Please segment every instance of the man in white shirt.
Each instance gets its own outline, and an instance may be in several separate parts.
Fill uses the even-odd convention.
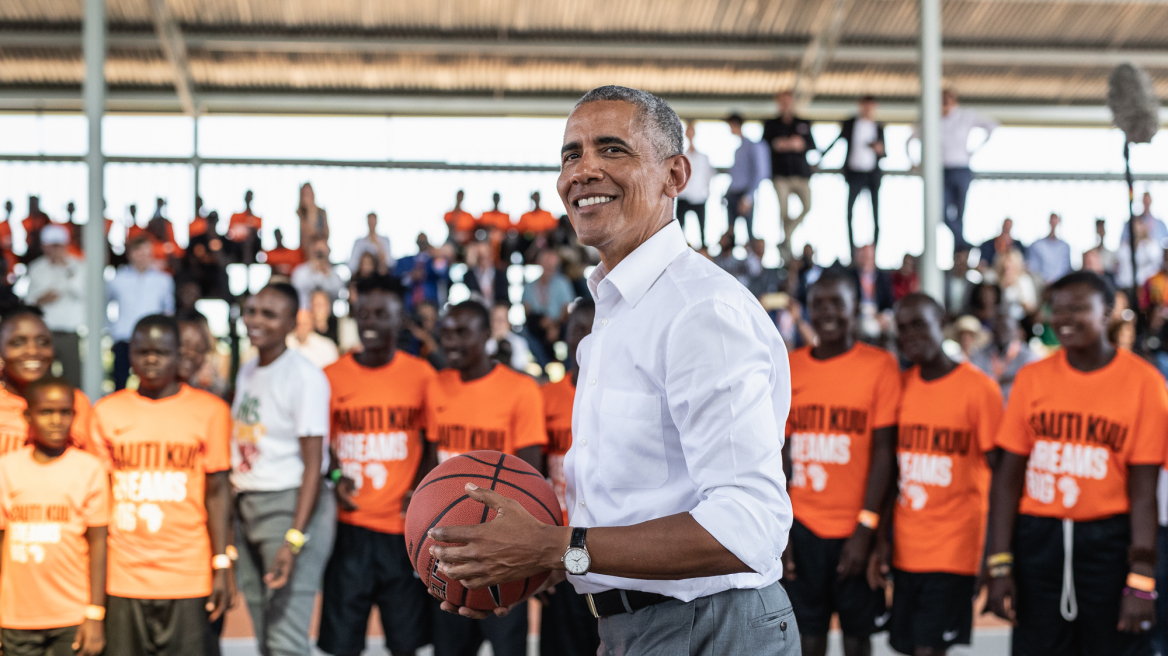
[[[1000,124],[995,120],[968,109],[960,107],[956,94],[952,89],[945,89],[942,93],[941,144],[944,181],[944,211],[943,220],[954,236],[955,251],[971,248],[963,234],[963,218],[967,193],[973,177],[969,164],[973,153],[987,142],[990,135]],[[978,127],[985,131],[985,139],[972,151],[968,144],[971,131]],[[920,139],[919,127],[916,127],[910,140]]]
[[[395,261],[390,254],[390,242],[388,238],[377,233],[378,216],[371,211],[367,216],[368,234],[356,240],[354,244],[349,262],[349,266],[352,276],[356,278],[362,256],[367,253],[374,257],[375,265],[375,274],[383,275],[394,269]]]
[[[690,182],[677,198],[676,205],[676,214],[684,232],[688,213],[693,212],[697,220],[699,228],[700,246],[706,247],[705,230],[705,210],[710,192],[710,184],[717,171],[710,163],[708,156],[696,150],[694,143],[695,131],[695,121],[689,120],[686,124],[686,135],[688,146],[685,155],[690,162],[692,171]]]
[[[842,171],[849,190],[847,209],[847,223],[850,251],[853,255],[856,251],[856,243],[853,233],[853,211],[856,200],[865,189],[869,192],[873,217],[873,245],[877,245],[879,234],[879,190],[881,179],[880,161],[885,155],[884,124],[875,121],[875,97],[865,96],[860,99],[857,115],[841,122],[841,133],[823,152],[823,156],[842,139],[847,143],[847,151]]]
[[[174,280],[170,275],[156,268],[157,264],[153,258],[153,247],[149,238],[140,235],[128,243],[125,250],[129,264],[121,266],[112,280],[107,283],[107,300],[118,302],[118,317],[111,327],[111,335],[113,339],[113,376],[116,390],[123,389],[130,374],[129,341],[137,321],[146,316],[154,314],[173,314],[175,307]]]
[[[38,306],[44,312],[44,321],[52,333],[54,354],[62,366],[62,376],[76,387],[80,386],[80,358],[78,328],[84,321],[84,263],[68,254],[67,249],[70,239],[69,230],[62,225],[50,224],[41,231],[41,242],[44,255],[31,262],[28,268],[29,284],[25,299],[28,304]]]
[[[240,367],[233,408],[232,465],[231,482],[236,492],[235,546],[239,553],[237,583],[246,598],[260,653],[275,656],[308,655],[311,648],[308,635],[316,596],[332,546],[336,520],[335,498],[322,479],[330,420],[330,384],[322,371],[286,345],[287,336],[294,329],[299,302],[296,290],[287,283],[271,283],[246,301],[243,318],[250,342],[258,351],[258,357]]]
[[[1027,255],[1027,265],[1031,272],[1040,277],[1045,284],[1049,284],[1071,272],[1070,246],[1057,236],[1057,228],[1062,220],[1057,213],[1050,213],[1050,232],[1047,237],[1036,241],[1029,247]]]
[[[565,569],[578,592],[587,594],[599,622],[602,655],[689,654],[795,655],[801,650],[790,602],[778,581],[792,515],[781,459],[784,427],[790,404],[790,375],[785,347],[772,321],[746,289],[688,246],[673,216],[673,201],[690,179],[679,118],[661,99],[638,90],[609,86],[590,91],[579,102],[566,124],[558,189],[580,241],[600,250],[602,262],[587,282],[597,305],[592,332],[579,346],[579,372],[572,431],[575,440],[563,463],[570,527],[544,526],[516,504],[482,488],[468,488],[469,496],[503,512],[484,525],[434,529],[435,541],[467,545],[434,548],[442,572],[475,589],[551,569],[553,585]],[[483,614],[444,603],[442,609],[475,618]]]

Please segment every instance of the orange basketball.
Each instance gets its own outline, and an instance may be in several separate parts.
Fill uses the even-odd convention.
[[[434,469],[420,483],[411,498],[406,517],[405,535],[412,564],[426,586],[440,597],[457,605],[485,611],[512,605],[531,596],[547,578],[548,572],[478,590],[467,590],[456,580],[448,580],[438,569],[438,562],[428,551],[435,542],[428,537],[428,531],[435,527],[479,524],[493,520],[497,512],[467,496],[465,489],[467,482],[490,489],[521,504],[529,513],[546,524],[560,526],[562,516],[557,498],[545,478],[531,466],[519,458],[494,451],[474,451],[451,458]]]

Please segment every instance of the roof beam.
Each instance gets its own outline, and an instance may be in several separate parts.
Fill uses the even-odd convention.
[[[818,78],[837,48],[851,0],[821,0],[821,12],[831,7],[828,16],[820,16],[821,25],[808,45],[804,53],[794,87],[795,105],[799,112],[806,108],[814,97]]]
[[[217,52],[258,52],[324,54],[346,53],[359,54],[462,55],[551,58],[674,61],[771,65],[777,60],[801,61],[808,52],[809,43],[759,43],[695,41],[610,41],[518,37],[511,35],[505,40],[487,38],[260,35],[194,30],[181,33],[175,25],[178,43],[191,50]],[[1168,49],[1058,48],[950,45],[942,51],[945,64],[1001,66],[1109,67],[1128,62],[1151,68],[1168,68]],[[919,56],[915,45],[843,45],[836,46],[830,60],[836,62],[916,65]],[[80,48],[80,31],[24,29],[0,29],[0,47],[38,48],[43,47]],[[139,31],[112,30],[108,40],[110,48],[158,50],[160,39]]]
[[[177,23],[170,14],[166,6],[166,0],[152,0],[152,16],[158,42],[173,70],[175,90],[184,112],[194,117],[197,111],[194,103],[193,84],[188,65],[187,50],[182,33]]]

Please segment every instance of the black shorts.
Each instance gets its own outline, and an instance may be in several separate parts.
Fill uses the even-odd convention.
[[[528,612],[527,602],[522,602],[503,618],[492,615],[482,620],[473,619],[440,610],[440,601],[430,597],[435,612],[434,631],[434,656],[474,656],[478,654],[483,641],[490,641],[494,656],[527,656]]]
[[[107,600],[107,610],[105,622],[106,654],[122,656],[204,656],[205,636],[209,626],[205,597],[197,598],[153,600],[109,596]]]
[[[894,570],[892,579],[894,584],[891,618],[889,624],[890,644],[896,651],[912,656],[916,647],[928,647],[942,652],[955,645],[969,645],[972,631],[973,605],[976,577],[942,572],[918,573]]]
[[[79,626],[51,629],[29,630],[0,628],[0,642],[3,646],[3,656],[76,656],[72,646]]]
[[[1130,520],[1129,515],[1119,515],[1100,520],[1074,523],[1072,569],[1078,615],[1072,622],[1064,618],[1060,609],[1064,575],[1063,521],[1058,519],[1019,515],[1016,522],[1013,542],[1017,624],[1013,632],[1012,653],[1016,656],[1151,656],[1150,633],[1133,634],[1118,631],[1117,626],[1123,590],[1129,570]]]
[[[796,520],[793,524],[789,537],[795,565],[794,579],[783,579],[783,585],[791,600],[801,635],[822,636],[829,632],[832,615],[838,612],[841,628],[846,637],[866,637],[883,630],[888,619],[884,589],[872,590],[863,574],[839,580],[837,570],[843,545],[846,539],[821,539]]]
[[[367,628],[372,607],[377,605],[380,615],[387,649],[396,652],[413,651],[431,642],[432,628],[430,597],[411,565],[403,535],[383,533],[338,522],[333,551],[324,574],[321,618],[318,646],[324,652],[341,655],[356,654],[365,649]]]
[[[543,605],[540,629],[540,654],[544,656],[595,656],[600,646],[600,639],[598,631],[598,621],[591,613],[585,596],[577,593],[571,583],[564,581],[557,585],[547,604]]]

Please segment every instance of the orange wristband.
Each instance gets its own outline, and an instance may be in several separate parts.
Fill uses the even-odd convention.
[[[1147,576],[1134,573],[1129,573],[1126,582],[1127,587],[1144,592],[1153,592],[1156,588],[1156,583],[1154,578]]]
[[[878,527],[880,518],[878,513],[867,510],[860,510],[858,517],[859,524],[864,526],[869,529],[874,530]]]

